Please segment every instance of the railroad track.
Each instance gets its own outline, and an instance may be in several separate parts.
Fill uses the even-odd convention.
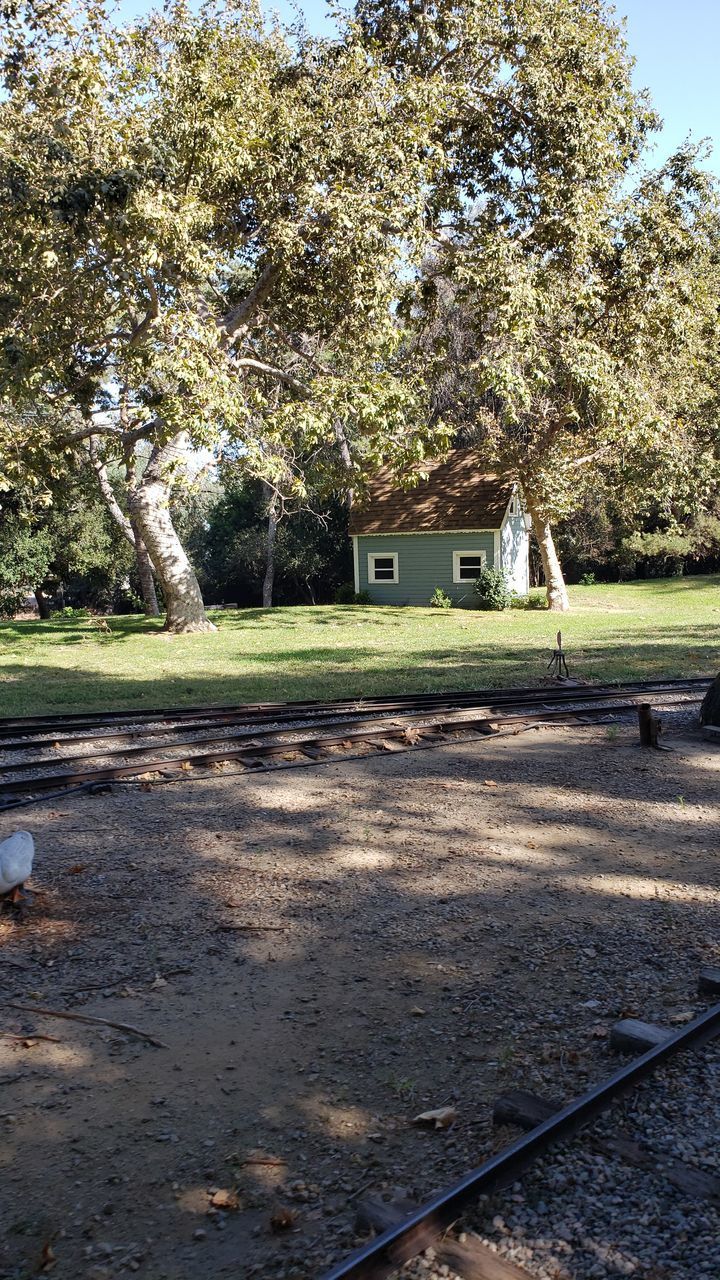
[[[699,1048],[720,1034],[720,1004],[713,1005],[678,1032],[629,1020],[617,1024],[610,1035],[617,1048],[652,1044],[600,1084],[569,1104],[534,1122],[533,1111],[542,1110],[542,1100],[520,1094],[519,1115],[514,1122],[526,1129],[525,1134],[422,1206],[393,1215],[398,1219],[355,1252],[326,1271],[319,1280],[381,1280],[396,1273],[400,1267],[436,1243],[481,1196],[496,1194],[511,1185],[536,1159],[560,1141],[571,1138],[678,1053]],[[441,1246],[438,1261],[469,1280],[494,1280],[527,1274],[505,1261],[480,1241],[469,1247],[451,1239],[448,1246]],[[718,1198],[719,1180],[677,1162],[666,1171],[669,1180],[689,1194]],[[720,970],[705,970],[699,985],[700,993],[720,995]],[[631,1144],[621,1139],[605,1143],[605,1149],[621,1159],[638,1160]]]
[[[111,713],[105,721],[98,712],[84,718],[32,718],[26,732],[17,720],[0,722],[0,752],[32,756],[0,763],[0,811],[17,803],[3,798],[51,793],[156,775],[186,774],[195,769],[212,769],[231,761],[247,772],[319,763],[364,754],[439,745],[463,736],[512,731],[542,723],[590,723],[601,717],[626,713],[652,696],[670,705],[701,701],[708,680],[695,679],[596,686],[498,690],[337,701],[328,703],[255,704],[233,708]],[[138,738],[177,738],[173,741],[136,743]],[[56,755],[36,758],[35,752],[52,747]],[[106,745],[110,740],[126,744],[112,749]],[[136,715],[153,717],[139,724]],[[190,731],[210,736],[189,738]],[[85,745],[84,752],[66,750]]]
[[[14,737],[21,735],[25,742],[36,735],[49,734],[53,742],[61,735],[86,729],[101,736],[116,736],[115,726],[145,726],[144,732],[168,732],[161,725],[216,724],[259,723],[263,721],[306,719],[362,712],[389,712],[435,708],[439,710],[466,706],[470,707],[567,701],[639,693],[653,694],[705,690],[713,676],[609,683],[600,686],[559,684],[548,687],[481,688],[477,690],[406,694],[389,697],[381,695],[324,701],[320,700],[234,704],[216,706],[122,710],[23,717],[0,717],[0,749],[5,750]]]

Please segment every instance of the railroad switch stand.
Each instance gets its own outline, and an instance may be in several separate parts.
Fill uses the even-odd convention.
[[[548,670],[551,670],[553,675],[558,678],[568,677],[569,673],[564,651],[562,645],[562,636],[559,630],[556,637],[556,644],[557,646],[553,652],[548,665]]]

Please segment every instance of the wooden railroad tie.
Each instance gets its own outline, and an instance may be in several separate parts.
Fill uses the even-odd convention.
[[[705,966],[700,971],[698,982],[698,993],[701,995],[720,995],[720,968],[711,966]]]
[[[469,1234],[464,1242],[449,1236],[428,1239],[425,1247],[432,1247],[438,1263],[466,1280],[529,1280],[529,1274],[526,1270],[507,1260],[493,1250],[478,1237]],[[372,1197],[358,1203],[355,1224],[358,1234],[365,1234],[372,1231],[377,1235],[400,1223],[420,1207],[416,1202],[400,1198],[387,1202]]]
[[[611,1029],[609,1042],[611,1049],[619,1053],[627,1053],[642,1054],[667,1040],[673,1033],[667,1028],[633,1018],[619,1020]]]
[[[720,1205],[720,1178],[676,1159],[652,1151],[626,1133],[621,1131],[607,1138],[591,1135],[588,1141],[591,1149],[602,1156],[619,1160],[634,1167],[654,1171],[680,1190],[686,1196]],[[527,1132],[551,1117],[561,1105],[552,1100],[521,1090],[514,1090],[500,1096],[495,1102],[493,1110],[493,1123],[497,1125],[513,1125]],[[637,1023],[639,1027],[651,1027],[651,1024]],[[651,1028],[656,1032],[661,1028]]]

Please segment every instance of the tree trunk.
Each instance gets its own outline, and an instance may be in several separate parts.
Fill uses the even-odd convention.
[[[163,589],[166,609],[165,629],[174,633],[210,632],[217,630],[206,615],[199,583],[172,522],[169,509],[170,493],[169,468],[187,448],[185,433],[180,433],[165,445],[153,447],[147,467],[129,497],[131,514],[149,554]]]
[[[570,607],[569,598],[560,563],[556,551],[549,521],[537,508],[524,490],[529,513],[531,517],[533,530],[538,544],[546,586],[548,608],[552,611],[566,612]]]
[[[160,612],[153,575],[153,567],[146,547],[138,528],[134,524],[133,528],[136,563],[140,584],[145,616],[160,617]]]
[[[49,602],[41,587],[36,587],[34,593],[38,607],[39,615],[41,620],[47,620],[51,618],[52,612]]]
[[[350,482],[350,478],[353,473],[353,467],[351,454],[348,440],[343,425],[339,420],[335,420],[333,424],[333,429],[341,460],[348,477],[348,484],[346,490],[346,503],[348,510],[352,510],[354,499],[354,490]]]
[[[262,598],[262,608],[273,608],[273,593],[275,570],[275,546],[278,522],[277,511],[277,495],[273,492],[270,498],[268,513],[268,518],[266,548],[266,570],[263,583]]]
[[[153,566],[146,548],[135,523],[126,516],[118,502],[108,476],[106,467],[97,451],[95,440],[91,438],[88,442],[88,449],[90,460],[97,477],[101,493],[107,509],[125,538],[134,548],[143,601],[145,616],[158,617],[160,613],[153,576]]]
[[[720,675],[718,675],[709,687],[702,704],[701,711],[701,721],[703,724],[720,727]]]

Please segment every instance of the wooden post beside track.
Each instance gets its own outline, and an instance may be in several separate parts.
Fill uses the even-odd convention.
[[[638,706],[638,718],[640,742],[641,747],[648,748],[657,748],[659,744],[659,737],[661,730],[660,718],[653,714],[651,704],[643,703]]]

